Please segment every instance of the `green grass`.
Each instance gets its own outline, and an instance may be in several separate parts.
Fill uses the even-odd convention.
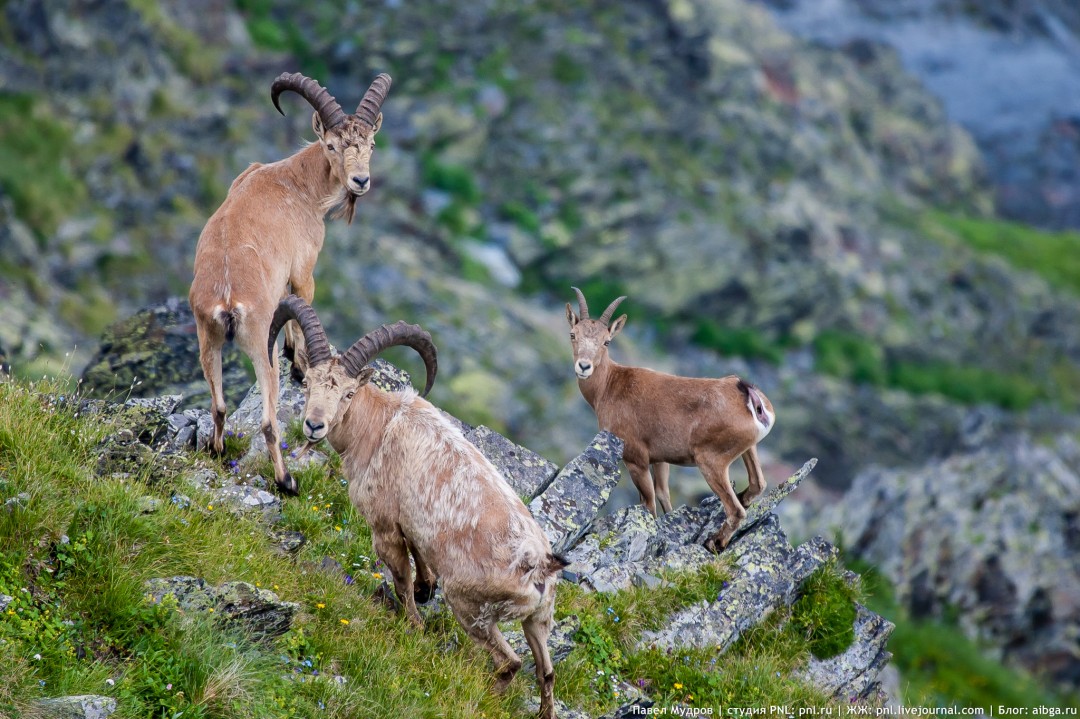
[[[0,145],[0,186],[12,199],[17,214],[40,236],[52,235],[61,220],[85,198],[85,188],[71,173],[68,160],[75,150],[70,131],[49,111],[28,95],[0,94],[0,135],[5,139]]]
[[[439,162],[431,153],[423,155],[421,163],[421,176],[425,185],[445,191],[466,205],[475,205],[480,199],[480,192],[474,180],[472,170],[463,166]]]
[[[884,385],[889,378],[883,349],[871,341],[858,335],[831,330],[825,330],[816,336],[813,341],[816,371],[843,378],[861,384]]]
[[[989,403],[1011,410],[1023,410],[1051,396],[1050,387],[1024,374],[998,372],[974,366],[950,364],[941,362],[915,362],[890,358],[882,348],[865,337],[827,329],[813,339],[816,371],[861,384],[890,387],[919,395],[935,393],[965,404]],[[1058,395],[1057,400],[1067,404],[1072,397]],[[1071,377],[1064,368],[1060,377]]]
[[[971,218],[933,210],[922,217],[921,228],[928,236],[947,242],[958,240],[980,252],[1000,256],[1016,267],[1034,272],[1055,287],[1080,294],[1080,233],[1075,231],[1055,232],[1042,231],[1027,225],[996,219]]]
[[[251,517],[237,516],[182,480],[183,472],[208,467],[229,477],[231,461],[197,453],[177,459],[174,471],[159,473],[157,461],[137,476],[93,476],[98,442],[112,431],[112,414],[78,417],[48,397],[56,383],[0,382],[0,502],[27,494],[0,511],[0,592],[15,598],[0,618],[0,660],[6,672],[0,689],[0,716],[29,713],[38,697],[91,693],[117,698],[117,717],[286,717],[423,716],[508,718],[522,715],[524,698],[535,694],[535,677],[523,673],[501,697],[492,692],[493,675],[488,655],[471,643],[446,610],[433,615],[420,632],[370,598],[382,579],[367,526],[350,505],[336,454],[326,465],[296,471],[303,496],[285,501],[278,529],[303,532],[308,541],[295,557],[284,556],[269,540],[267,528]],[[728,570],[722,559],[698,572],[665,574],[666,585],[654,591],[638,588],[612,594],[589,594],[573,584],[559,586],[557,616],[577,615],[581,621],[575,650],[557,669],[556,696],[572,705],[599,712],[618,705],[612,676],[641,685],[659,700],[708,705],[738,697],[747,705],[827,701],[792,675],[810,653],[805,633],[779,620],[754,630],[720,658],[715,650],[679,652],[676,656],[635,648],[642,630],[660,628],[670,613],[723,592]],[[257,641],[220,622],[211,611],[182,610],[168,599],[156,605],[145,597],[145,580],[180,575],[199,576],[211,584],[244,580],[302,606],[285,636]],[[317,569],[329,556],[351,576]],[[228,438],[230,457],[243,453],[246,438]],[[148,496],[164,500],[150,513],[143,512]],[[179,491],[191,498],[189,506],[167,500]]]
[[[726,356],[739,356],[751,358],[761,358],[778,365],[782,359],[783,348],[764,337],[761,332],[750,328],[724,326],[708,319],[702,318],[697,321],[695,329],[690,340],[698,345],[715,351]]]
[[[1023,410],[1048,397],[1047,389],[1026,375],[1001,373],[971,366],[961,366],[942,363],[919,363],[897,362],[890,365],[888,385],[916,394],[937,393],[966,404],[991,403],[1012,410]]]
[[[856,616],[855,602],[859,599],[858,589],[847,581],[834,565],[829,565],[814,572],[807,580],[800,597],[793,606],[792,617],[792,627],[805,636],[811,653],[819,659],[829,659],[845,652],[855,640],[854,627]]]

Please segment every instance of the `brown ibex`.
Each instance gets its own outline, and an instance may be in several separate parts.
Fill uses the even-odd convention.
[[[615,299],[598,319],[590,319],[584,294],[574,287],[581,316],[576,315],[568,302],[566,310],[579,390],[596,414],[600,430],[608,430],[624,441],[623,459],[644,505],[655,515],[657,498],[665,512],[671,511],[668,483],[669,465],[697,466],[725,509],[725,523],[704,545],[715,552],[725,548],[746,514],[745,507],[763,491],[766,484],[755,447],[773,427],[775,415],[769,399],[756,387],[733,375],[721,378],[686,378],[644,368],[621,366],[608,357],[608,346],[628,319],[624,314],[611,323],[612,314],[625,297]],[[750,486],[737,496],[729,480],[729,466],[741,455],[747,471]]]
[[[347,116],[334,98],[317,82],[298,73],[280,75],[271,86],[271,100],[280,112],[279,96],[288,90],[299,94],[315,108],[311,123],[318,139],[290,157],[270,164],[254,163],[234,180],[224,201],[208,221],[199,238],[189,299],[196,321],[202,369],[210,388],[214,426],[211,451],[222,453],[226,409],[222,384],[221,350],[225,342],[234,339],[251,359],[263,398],[262,429],[273,462],[275,483],[284,493],[296,495],[299,487],[283,465],[276,416],[278,370],[276,353],[268,360],[263,350],[274,312],[280,299],[291,291],[310,302],[314,295],[313,269],[324,241],[326,212],[337,205],[337,214],[351,222],[357,197],[370,190],[369,163],[382,118],[380,108],[392,81],[385,73],[376,77],[353,114]],[[293,360],[293,376],[299,380],[306,365],[302,335],[291,326],[286,329],[286,355]]]
[[[342,458],[351,501],[370,526],[375,551],[390,570],[396,592],[411,622],[423,625],[415,601],[426,601],[440,580],[447,603],[468,635],[493,656],[497,673],[497,691],[507,686],[523,663],[500,632],[498,622],[520,620],[534,658],[541,695],[540,718],[554,718],[554,672],[546,642],[552,629],[556,576],[566,563],[553,554],[547,537],[506,480],[442,413],[410,389],[389,394],[368,383],[374,369],[365,365],[389,346],[406,345],[415,349],[426,362],[428,391],[437,373],[436,351],[429,334],[416,325],[385,325],[364,336],[338,357],[332,356],[323,328],[311,307],[295,296],[282,301],[271,325],[267,350],[272,354],[278,330],[289,320],[297,321],[307,341],[309,365],[304,381],[306,404],[302,428],[308,443],[326,439]],[[410,553],[417,569],[415,585],[410,564]]]

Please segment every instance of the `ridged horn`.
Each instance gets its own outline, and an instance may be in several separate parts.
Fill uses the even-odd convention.
[[[372,82],[356,109],[355,117],[373,127],[392,83],[391,77],[385,73],[380,73]]]
[[[584,320],[589,319],[589,313],[587,303],[581,290],[576,287],[572,287],[573,291],[576,293],[579,305],[580,320]]]
[[[272,362],[276,341],[282,327],[290,320],[295,320],[300,325],[305,341],[306,352],[310,366],[318,365],[329,360],[332,354],[326,334],[314,310],[300,297],[291,294],[279,302],[271,323],[268,340],[268,352]]]
[[[611,317],[618,305],[626,299],[626,296],[621,296],[614,300],[605,310],[599,319],[600,322],[606,325],[610,322]]]
[[[340,358],[340,363],[351,377],[356,377],[365,366],[380,353],[389,347],[404,345],[415,349],[423,360],[427,371],[426,385],[422,396],[426,396],[432,387],[437,373],[437,351],[431,339],[431,335],[419,326],[407,324],[403,320],[391,325],[384,324],[356,341]]]
[[[316,81],[300,73],[282,73],[271,85],[271,98],[274,105],[281,114],[285,114],[279,105],[279,96],[286,91],[292,91],[302,96],[309,102],[319,115],[325,128],[333,128],[345,121],[346,115],[340,105],[330,93]]]

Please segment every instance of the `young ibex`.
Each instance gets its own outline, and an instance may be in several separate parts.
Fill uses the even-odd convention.
[[[263,397],[262,428],[274,467],[275,483],[285,494],[297,495],[298,486],[286,469],[281,454],[276,417],[278,367],[276,353],[267,360],[263,348],[277,302],[291,291],[311,302],[314,295],[313,269],[324,241],[324,214],[336,204],[341,215],[351,222],[357,197],[370,190],[369,162],[382,118],[380,107],[390,87],[391,77],[382,73],[373,81],[353,115],[346,115],[334,98],[317,82],[298,73],[280,75],[271,86],[271,100],[280,112],[279,97],[285,90],[298,93],[316,109],[311,122],[318,139],[289,158],[269,164],[254,163],[234,180],[224,201],[209,220],[199,238],[189,299],[196,320],[202,370],[210,387],[214,428],[211,451],[222,453],[226,408],[222,385],[221,349],[234,336],[242,350],[251,358]],[[306,365],[302,336],[291,326],[286,329],[286,355],[293,360],[293,376],[299,380]]]
[[[323,328],[313,310],[298,297],[282,300],[270,328],[268,351],[273,352],[277,331],[290,319],[298,322],[307,342],[309,365],[304,381],[306,400],[303,431],[309,443],[326,439],[342,457],[350,499],[370,525],[375,552],[390,570],[396,592],[413,624],[423,625],[415,604],[431,597],[437,579],[442,582],[445,599],[467,634],[493,656],[497,672],[496,690],[505,689],[523,663],[498,629],[499,621],[520,620],[534,658],[541,695],[540,717],[554,718],[553,667],[546,643],[553,623],[556,575],[566,562],[553,554],[547,537],[499,471],[434,407],[411,390],[387,394],[368,383],[373,371],[366,363],[392,345],[409,345],[421,355],[427,367],[427,392],[436,377],[436,351],[427,332],[403,322],[383,326],[364,336],[338,357],[332,357]],[[410,553],[416,565],[415,586],[410,565]]]
[[[668,487],[669,465],[697,466],[724,506],[726,519],[718,532],[706,541],[705,548],[715,552],[725,548],[746,514],[745,507],[763,491],[766,485],[755,446],[771,431],[775,417],[771,403],[759,389],[733,375],[717,379],[680,377],[644,368],[621,366],[608,357],[608,345],[626,323],[625,313],[609,325],[612,314],[625,297],[619,297],[610,304],[598,320],[590,319],[587,303],[580,289],[573,288],[578,298],[580,318],[567,303],[566,311],[579,389],[596,414],[600,429],[612,432],[624,441],[623,458],[644,505],[655,515],[657,498],[665,512],[672,511]],[[729,465],[741,456],[746,467],[750,486],[736,497],[729,480]]]

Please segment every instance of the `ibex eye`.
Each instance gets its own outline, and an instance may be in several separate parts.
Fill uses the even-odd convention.
[[[334,145],[332,144],[328,144],[327,147],[330,152],[336,152],[336,149]]]
[[[606,340],[604,343],[604,346],[609,346],[610,344],[610,340]]]
[[[575,333],[571,333],[570,335],[570,339],[575,341],[576,337]]]

